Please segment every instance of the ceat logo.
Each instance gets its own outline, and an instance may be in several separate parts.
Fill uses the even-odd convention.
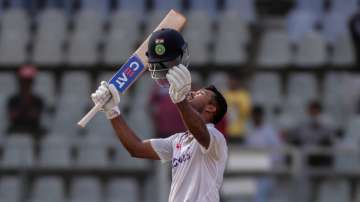
[[[119,75],[115,81],[121,89],[129,80],[129,78],[133,77],[135,72],[137,71],[140,66],[138,62],[136,61],[132,61],[134,62],[131,62],[125,66],[123,67],[125,68],[121,74]]]
[[[140,59],[135,55],[130,58],[129,59],[116,73],[110,81],[110,83],[114,85],[116,87],[118,91],[123,92],[127,89],[130,84],[134,81],[139,74],[144,69],[144,65]]]

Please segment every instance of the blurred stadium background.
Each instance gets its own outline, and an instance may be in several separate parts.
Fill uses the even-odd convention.
[[[288,202],[292,201],[341,202],[360,202],[360,153],[359,149],[360,127],[360,79],[357,54],[360,32],[356,26],[359,21],[357,0],[109,0],[0,0],[0,107],[0,202],[7,202],[121,202],[165,202],[169,191],[170,172],[168,165],[142,160],[132,159],[118,142],[109,124],[101,113],[84,129],[79,129],[75,124],[91,105],[89,95],[101,80],[108,79],[153,29],[171,7],[184,13],[189,19],[183,34],[189,45],[193,77],[196,87],[213,83],[232,99],[227,117],[220,127],[229,139],[229,160],[222,191],[222,201]],[[156,137],[151,110],[160,103],[149,103],[155,85],[147,72],[122,99],[121,108],[129,123],[143,139]],[[17,112],[28,114],[30,109],[17,110],[21,104],[9,101],[11,96],[18,92],[18,78],[29,76],[34,78],[34,91],[41,99],[41,112],[33,119],[39,119],[42,126],[41,132],[32,130],[32,121],[9,128]],[[255,114],[261,116],[263,110],[266,127],[257,130],[253,122]],[[28,70],[18,71],[25,65]],[[310,102],[312,107],[311,114],[308,109]],[[31,67],[37,67],[37,73]]]

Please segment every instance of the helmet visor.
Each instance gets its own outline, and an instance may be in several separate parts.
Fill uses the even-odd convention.
[[[170,85],[166,78],[166,75],[168,71],[172,66],[166,62],[161,62],[159,63],[149,63],[149,70],[151,74],[151,78],[155,80],[158,85],[165,88],[170,86]]]
[[[149,63],[149,70],[151,73],[152,80],[153,79],[166,79],[166,75],[168,71],[172,66],[168,66],[170,65],[166,63],[168,62],[162,62],[158,63]]]

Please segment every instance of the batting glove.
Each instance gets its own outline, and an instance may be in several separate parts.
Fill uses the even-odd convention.
[[[117,90],[114,85],[110,84],[110,86],[106,81],[102,81],[100,85],[97,90],[93,93],[91,94],[91,98],[95,105],[100,104],[102,107],[102,111],[105,112],[106,116],[108,119],[112,119],[120,115],[120,111],[118,105],[120,102],[120,97]]]
[[[191,88],[191,76],[189,71],[184,65],[180,64],[177,66],[175,66],[169,70],[166,76],[167,79],[170,85],[169,92],[170,97],[173,103],[178,103],[182,101],[186,98],[186,95],[190,92]]]

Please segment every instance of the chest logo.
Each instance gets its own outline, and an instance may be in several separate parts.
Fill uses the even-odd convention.
[[[190,151],[190,146],[186,147],[183,148],[186,148],[185,151],[181,151],[179,156],[172,158],[172,168],[175,168],[184,163],[190,160],[191,159],[191,155],[189,149]],[[181,148],[181,144],[178,143],[180,146]]]

